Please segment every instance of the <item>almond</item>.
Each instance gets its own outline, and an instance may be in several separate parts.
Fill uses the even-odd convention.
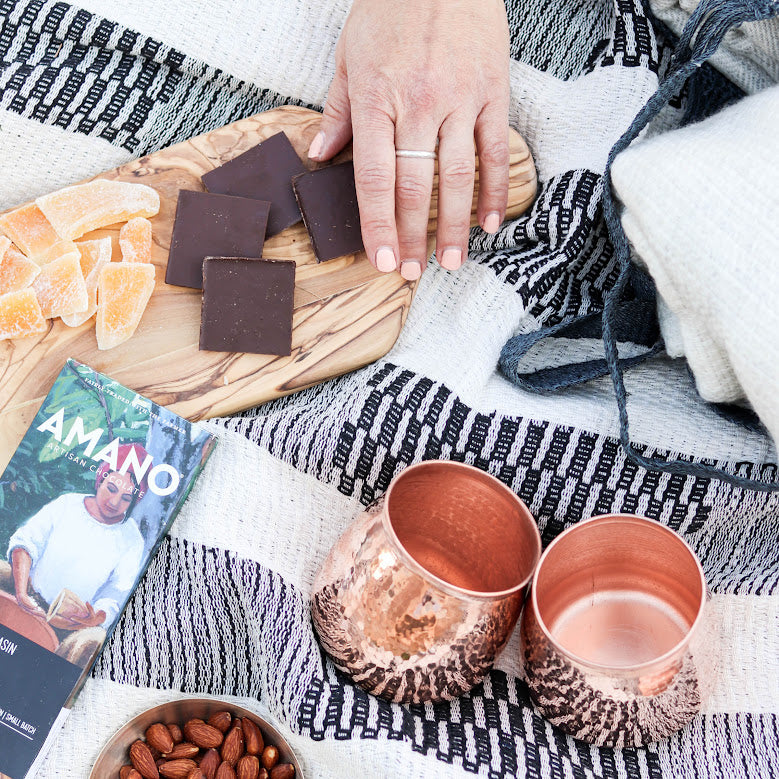
[[[267,769],[263,767],[261,767],[259,772],[258,779],[269,779],[269,773]]]
[[[192,770],[198,767],[196,763],[192,760],[186,759],[170,760],[160,767],[159,771],[161,775],[167,779],[186,779]]]
[[[221,758],[216,749],[212,748],[206,751],[200,761],[200,768],[207,779],[215,779],[216,772],[221,762]]]
[[[207,723],[218,729],[220,732],[224,733],[228,731],[232,723],[232,715],[227,711],[219,711],[210,716]]]
[[[211,725],[206,724],[202,719],[192,719],[184,725],[184,733],[189,741],[204,749],[219,747],[223,743],[224,737],[221,731]]]
[[[242,726],[244,737],[245,750],[248,755],[260,755],[264,748],[264,740],[261,732],[259,728],[253,721],[248,718],[243,718],[242,722]]]
[[[155,764],[155,760],[148,746],[142,740],[137,740],[130,746],[130,759],[133,766],[144,779],[159,779],[159,772]]]
[[[239,759],[243,754],[244,750],[243,737],[243,732],[241,727],[233,727],[225,737],[221,750],[221,756],[223,761],[228,763],[233,767],[236,765]]]
[[[148,746],[157,750],[162,754],[168,753],[173,749],[174,743],[170,732],[164,724],[160,723],[154,723],[145,732],[146,741]]]
[[[230,764],[226,762],[222,762],[216,772],[215,779],[236,779],[236,775],[234,769]]]
[[[178,724],[174,723],[168,723],[167,726],[173,740],[174,745],[182,742],[184,738],[182,731]]]
[[[133,768],[128,772],[127,777],[127,779],[143,779],[142,775],[135,769]]]
[[[241,757],[236,766],[236,773],[237,779],[258,779],[260,768],[259,759],[253,755],[247,755]]]
[[[292,779],[295,774],[295,769],[293,765],[289,763],[283,763],[275,766],[270,772],[270,779]]]
[[[264,748],[261,757],[262,766],[270,771],[278,762],[279,758],[279,753],[277,747],[268,745]]]
[[[165,757],[170,760],[175,759],[188,758],[192,758],[198,755],[200,748],[195,744],[188,742],[182,742],[173,746],[170,752],[164,753]]]
[[[128,779],[129,773],[135,770],[131,765],[123,765],[119,771],[119,779]]]
[[[204,779],[204,775],[200,767],[193,769],[187,777],[187,779]]]

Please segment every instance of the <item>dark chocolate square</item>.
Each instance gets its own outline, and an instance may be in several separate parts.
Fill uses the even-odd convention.
[[[203,175],[201,180],[209,192],[263,200],[271,203],[266,236],[270,237],[301,220],[301,216],[291,184],[291,179],[306,170],[284,132],[280,132],[219,167]]]
[[[165,281],[169,284],[202,289],[202,261],[207,256],[261,257],[270,204],[263,201],[224,195],[185,190],[180,190],[170,248]]]
[[[295,280],[295,261],[242,258],[208,257],[203,264],[203,298],[201,315],[200,350],[286,355],[291,354],[293,305]]]
[[[363,246],[352,162],[346,162],[302,174],[293,178],[293,187],[317,260],[321,262],[362,250]]]

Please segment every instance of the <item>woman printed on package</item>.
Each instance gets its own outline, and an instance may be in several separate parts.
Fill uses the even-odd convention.
[[[9,542],[8,555],[17,602],[26,611],[46,619],[47,614],[41,603],[49,607],[57,598],[56,618],[49,621],[59,632],[68,630],[56,653],[81,666],[103,642],[108,628],[113,624],[132,588],[142,565],[144,544],[142,536],[129,514],[147,490],[146,479],[138,483],[130,468],[125,474],[110,469],[109,463],[105,462],[97,470],[94,494],[66,493],[45,505],[12,535]],[[118,461],[121,465],[133,448],[138,462],[143,462],[148,454],[140,444],[118,446]]]

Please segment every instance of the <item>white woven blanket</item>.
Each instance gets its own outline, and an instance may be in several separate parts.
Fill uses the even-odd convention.
[[[776,228],[779,210],[779,86],[773,86],[740,101],[707,120],[636,144],[617,158],[611,172],[615,190],[625,205],[622,221],[629,239],[655,280],[661,297],[660,320],[668,354],[686,357],[703,398],[719,403],[749,400],[775,439],[779,441],[779,403],[775,402],[779,379],[779,238]]]
[[[639,2],[519,0],[508,4],[512,39],[512,123],[527,138],[538,165],[542,189],[533,210],[492,237],[473,231],[471,261],[457,275],[429,266],[399,341],[385,358],[358,372],[230,419],[212,423],[222,442],[136,593],[41,772],[42,777],[83,779],[108,735],[134,714],[162,700],[203,693],[233,699],[278,721],[314,779],[349,777],[741,777],[779,775],[779,527],[776,495],[745,492],[712,481],[646,472],[626,462],[618,443],[616,405],[607,380],[549,397],[524,394],[495,371],[500,348],[510,335],[598,308],[615,273],[599,207],[606,153],[655,87],[669,50]],[[593,749],[556,731],[534,712],[519,674],[515,635],[484,684],[450,705],[407,707],[385,704],[355,688],[322,658],[307,617],[307,597],[317,565],[360,507],[385,489],[391,476],[413,461],[435,457],[465,460],[500,477],[530,505],[547,542],[566,526],[594,514],[620,510],[648,515],[681,532],[702,558],[721,632],[722,677],[705,710],[686,730],[663,743],[636,750]],[[188,0],[85,0],[78,7],[61,2],[0,0],[0,210],[221,124],[292,100],[321,106],[332,74],[335,42],[348,9],[347,0],[236,0],[230,4]],[[648,454],[702,459],[764,479],[774,478],[775,448],[763,430],[723,417],[699,400],[684,361],[660,358],[626,374],[633,439]],[[685,98],[663,118],[668,126],[680,120]]]

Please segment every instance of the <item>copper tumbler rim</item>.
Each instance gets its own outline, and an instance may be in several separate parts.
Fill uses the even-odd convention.
[[[509,597],[523,590],[531,580],[540,561],[542,545],[540,532],[532,513],[524,501],[502,482],[487,472],[469,464],[457,461],[437,459],[431,459],[412,464],[394,476],[386,492],[381,514],[381,521],[385,532],[405,564],[424,579],[449,595],[481,601],[491,601]],[[392,492],[400,479],[412,472],[428,469],[435,466],[462,470],[471,476],[489,484],[510,499],[517,507],[532,536],[534,548],[532,556],[532,563],[521,580],[510,588],[494,591],[468,589],[455,585],[436,575],[416,560],[401,541],[394,528],[389,514]]]
[[[704,617],[707,594],[707,586],[704,572],[699,559],[692,548],[681,535],[656,521],[639,515],[625,514],[605,514],[588,518],[568,528],[557,536],[544,551],[534,570],[529,597],[538,626],[552,646],[576,663],[595,671],[613,675],[615,671],[613,666],[592,661],[581,657],[570,651],[553,636],[542,616],[538,601],[538,581],[545,561],[559,544],[569,536],[587,526],[612,522],[629,521],[646,526],[671,537],[686,551],[696,568],[700,581],[700,601],[697,605],[696,616],[681,640],[663,654],[646,661],[632,665],[619,667],[619,674],[630,674],[639,673],[673,659],[687,646]]]

